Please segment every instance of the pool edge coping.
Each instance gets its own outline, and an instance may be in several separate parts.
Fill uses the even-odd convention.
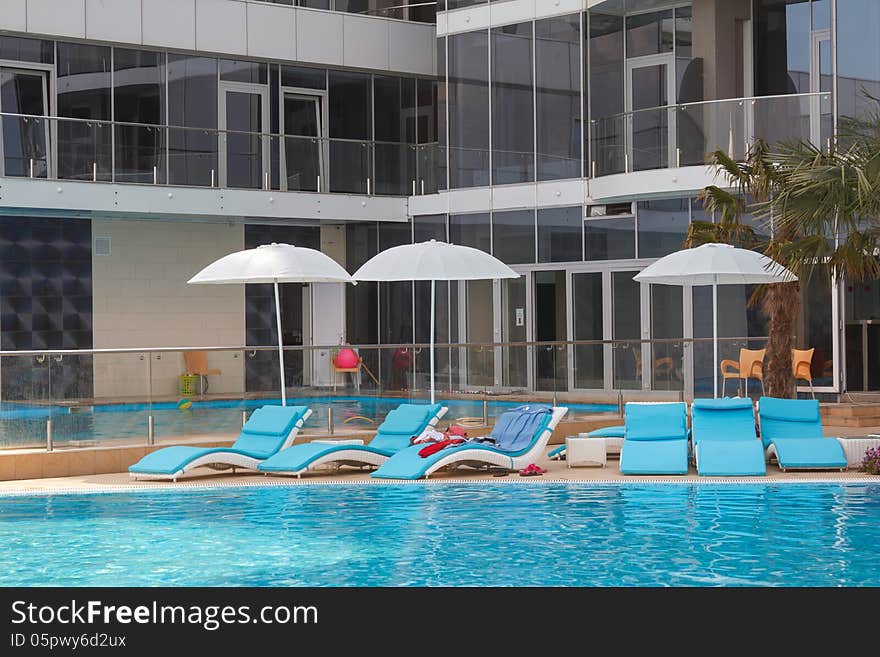
[[[816,477],[796,479],[771,479],[756,477],[689,479],[666,478],[654,479],[589,480],[545,479],[536,480],[506,479],[451,480],[447,479],[409,480],[277,480],[246,482],[183,482],[155,484],[135,484],[115,486],[95,485],[76,487],[61,487],[56,489],[36,488],[6,491],[0,491],[0,498],[35,497],[62,495],[129,494],[148,491],[163,492],[186,490],[233,490],[263,488],[329,487],[412,486],[534,486],[617,487],[645,485],[695,486],[781,485],[824,484],[849,485],[880,484],[880,478],[869,475],[857,475],[848,478]]]

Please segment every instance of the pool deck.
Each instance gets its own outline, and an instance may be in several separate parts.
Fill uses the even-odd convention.
[[[301,478],[267,476],[255,473],[237,475],[221,474],[206,468],[199,468],[176,483],[168,481],[134,481],[125,473],[117,473],[9,481],[0,482],[0,495],[13,494],[66,492],[111,492],[116,491],[257,486],[351,484],[386,485],[395,481],[371,479],[368,472],[351,469],[316,471]],[[455,472],[434,474],[428,481],[406,482],[418,485],[471,482],[520,482],[532,484],[573,482],[578,483],[663,483],[680,482],[723,483],[739,482],[748,483],[828,481],[826,482],[869,482],[880,483],[880,477],[867,475],[852,469],[845,472],[829,471],[813,471],[781,472],[776,465],[767,464],[767,477],[699,477],[692,465],[687,476],[624,476],[619,472],[617,459],[610,459],[605,467],[568,467],[565,461],[554,461],[543,457],[536,462],[548,472],[542,476],[522,477],[515,473],[502,477],[465,468]]]

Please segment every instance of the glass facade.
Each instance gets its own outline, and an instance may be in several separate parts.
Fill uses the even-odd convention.
[[[152,184],[228,187],[400,195],[436,189],[436,161],[438,84],[432,79],[351,72],[147,50],[0,36],[0,59],[18,63],[0,66],[0,113],[60,117],[43,123],[14,116],[3,116],[2,174]],[[51,171],[49,156],[57,153],[57,171]],[[54,88],[47,65],[55,70]]]
[[[492,156],[492,184],[501,184],[530,182],[534,180],[535,141],[533,61],[533,24],[531,22],[495,28],[491,30],[492,90],[492,106],[499,109],[491,112]]]

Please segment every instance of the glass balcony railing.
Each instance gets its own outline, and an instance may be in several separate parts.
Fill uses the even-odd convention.
[[[194,128],[0,113],[0,172],[1,176],[139,184],[402,196],[436,191],[436,145],[326,138]]]
[[[708,154],[720,149],[736,159],[742,159],[755,139],[761,138],[770,143],[782,141],[803,141],[824,146],[832,134],[832,103],[830,93],[816,93],[709,101],[646,109],[598,119],[591,121],[591,161],[589,170],[592,177],[626,172],[704,164]]]
[[[248,414],[261,405],[281,403],[277,347],[273,346],[185,347],[0,352],[0,450],[31,448],[51,450],[102,445],[139,445],[235,437]],[[570,419],[615,411],[619,400],[691,398],[713,395],[713,348],[711,338],[642,340],[596,340],[502,343],[443,343],[435,345],[435,386],[437,398],[449,404],[449,419],[486,425],[513,403],[525,399],[570,405]],[[356,371],[334,369],[333,360],[341,346],[290,346],[284,348],[285,375],[288,404],[306,404],[314,411],[303,431],[308,436],[373,432],[388,411],[408,400],[426,401],[430,394],[430,349],[428,344],[345,345],[355,350],[361,362]],[[718,359],[738,359],[741,348],[763,348],[766,337],[720,338]],[[720,367],[714,374],[726,394],[760,395],[760,381],[723,380]],[[190,373],[186,358],[191,351],[203,353],[212,374]]]

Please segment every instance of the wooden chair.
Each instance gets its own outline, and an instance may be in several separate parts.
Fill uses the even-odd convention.
[[[748,396],[748,379],[753,378],[759,380],[761,383],[762,394],[764,390],[763,377],[763,361],[766,353],[766,349],[756,350],[740,349],[739,361],[728,359],[722,360],[720,367],[723,380],[722,385],[722,397],[725,397],[726,387],[726,380],[730,378],[735,378],[745,382],[745,395]]]
[[[812,397],[815,399],[815,394],[813,388],[812,376],[811,371],[811,366],[813,355],[815,348],[804,350],[792,349],[792,370],[795,381],[802,380],[808,381]]]
[[[333,369],[333,390],[336,391],[337,385],[337,373],[350,373],[354,375],[353,377],[356,391],[360,391],[361,368],[366,372],[378,387],[380,385],[379,381],[364,362],[363,357],[358,356],[358,364],[354,367],[341,367],[337,365],[337,356],[340,350],[336,350],[331,359],[331,365]]]
[[[208,390],[208,385],[207,376],[218,375],[222,375],[222,370],[208,367],[206,351],[186,351],[183,353],[186,373],[191,374],[198,375],[200,383],[200,397]]]

